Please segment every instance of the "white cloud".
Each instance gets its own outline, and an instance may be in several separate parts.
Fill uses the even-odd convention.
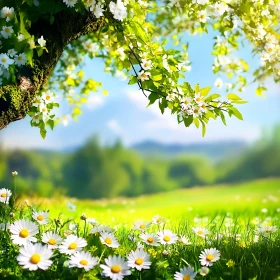
[[[113,119],[107,122],[107,126],[115,133],[117,134],[121,134],[122,130],[118,122],[116,121],[118,120]]]
[[[90,96],[89,97],[87,101],[86,106],[86,107],[91,110],[93,110],[99,108],[103,106],[105,102],[104,99],[104,97],[97,95],[92,95]]]

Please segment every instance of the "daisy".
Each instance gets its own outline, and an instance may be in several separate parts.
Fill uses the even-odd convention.
[[[4,53],[1,53],[0,56],[0,65],[4,67],[6,69],[7,69],[10,67],[8,66],[14,63],[14,60],[8,57],[8,55]]]
[[[48,244],[48,248],[51,249],[57,248],[62,242],[63,240],[60,236],[52,231],[47,232],[43,233],[42,238],[42,242]]]
[[[194,99],[194,101],[198,104],[202,103],[203,102],[203,98],[200,93],[196,93]]]
[[[49,217],[49,213],[45,211],[40,211],[38,212],[33,212],[32,216],[34,220],[35,219],[39,224],[44,225],[42,224],[47,224],[48,222]]]
[[[7,7],[3,7],[1,10],[1,18],[6,18],[6,20],[7,22],[11,20],[13,18],[14,14],[14,9],[12,6],[11,8]]]
[[[54,94],[49,90],[47,91],[42,93],[42,98],[45,102],[46,104],[50,104],[49,103],[54,101]]]
[[[107,245],[109,247],[114,248],[118,248],[120,244],[119,243],[117,239],[114,235],[113,233],[103,232],[102,233],[101,231],[100,236],[101,243]]]
[[[196,227],[198,228],[191,228],[193,229],[191,230],[199,236],[203,238],[205,238],[208,233],[209,235],[209,231],[207,229],[200,227]]]
[[[2,31],[0,32],[2,36],[6,39],[10,38],[12,36],[13,32],[14,32],[12,27],[10,26],[3,26],[2,29]]]
[[[112,0],[109,4],[109,7],[110,11],[113,15],[113,17],[117,20],[123,21],[127,16],[127,12],[126,8],[121,0],[117,0],[117,3],[114,3]]]
[[[157,235],[153,233],[141,233],[140,236],[141,240],[146,244],[152,246],[159,246],[159,240]]]
[[[135,230],[139,230],[143,231],[149,228],[150,227],[150,223],[144,222],[141,220],[134,222],[134,228]]]
[[[14,50],[16,49],[9,49],[7,53],[11,58],[15,58],[13,57],[18,53]]]
[[[69,202],[68,201],[67,206],[68,211],[72,212],[76,211],[76,205],[73,204]]]
[[[85,252],[81,251],[83,252],[76,252],[72,255],[71,256],[69,261],[69,265],[70,269],[72,267],[84,268],[87,272],[88,271],[98,264],[98,260],[100,260],[96,257],[92,257],[90,253],[89,252]]]
[[[134,268],[135,268],[140,271],[143,269],[149,269],[151,265],[150,259],[150,255],[147,253],[142,249],[138,249],[135,251],[131,251],[130,253],[127,257],[128,261],[127,263],[129,267]]]
[[[180,271],[175,273],[174,276],[174,280],[191,280],[195,279],[197,272],[194,272],[194,268],[190,266],[186,267],[188,268],[184,267],[180,269]]]
[[[63,0],[63,1],[67,6],[68,7],[74,7],[78,0]]]
[[[114,231],[113,230],[111,227],[100,224],[101,225],[98,225],[92,228],[91,231],[92,234],[104,232],[110,233]]]
[[[6,204],[10,203],[9,202],[10,196],[11,198],[12,192],[10,190],[3,188],[1,189],[0,190],[0,202]]]
[[[85,50],[86,50],[92,53],[96,53],[99,49],[99,45],[96,43],[94,43],[90,40],[88,40],[83,43],[82,44]]]
[[[185,109],[186,108],[190,108],[191,107],[191,103],[192,101],[191,97],[186,97],[182,98],[182,101],[181,101]]]
[[[200,117],[202,114],[202,109],[201,111],[200,107],[197,107],[195,106],[191,109],[193,110],[188,110],[193,113],[193,117],[196,118]]]
[[[33,237],[39,232],[38,229],[38,225],[35,223],[28,220],[18,220],[11,224],[9,228],[9,229],[11,233],[11,238],[13,243],[19,245],[24,245],[29,242],[34,242],[38,241],[36,237]]]
[[[152,223],[155,224],[160,224],[164,222],[164,218],[159,215],[155,215],[152,219]]]
[[[167,101],[173,101],[175,98],[175,94],[171,93],[169,93],[166,98]]]
[[[32,118],[31,122],[37,124],[39,124],[41,119],[42,119],[42,118],[41,114],[34,114],[32,117]]]
[[[201,265],[206,266],[212,266],[214,262],[215,262],[220,259],[220,252],[215,248],[209,248],[211,249],[206,249],[200,253],[199,257]]]
[[[20,43],[22,41],[25,40],[25,36],[22,34],[18,34],[17,38]]]
[[[40,111],[43,115],[47,116],[48,114],[48,109],[44,103],[41,103],[40,106]]]
[[[146,72],[143,70],[139,72],[138,75],[138,79],[140,79],[142,81],[149,80],[149,76],[152,74],[150,72]]]
[[[15,63],[17,66],[21,66],[26,64],[27,59],[25,54],[23,53],[20,54],[16,56],[15,55],[14,61],[15,59]]]
[[[89,223],[94,226],[98,224],[99,223],[95,220],[97,219],[92,218],[88,218],[86,219],[87,223]]]
[[[266,236],[277,231],[277,227],[275,226],[265,226],[257,228],[257,233],[262,235]]]
[[[43,97],[37,96],[36,97],[34,101],[33,100],[32,106],[37,107],[39,107],[43,101],[42,98]]]
[[[150,70],[152,67],[152,61],[151,60],[143,59],[141,65],[142,69],[146,70]]]
[[[98,3],[93,7],[92,6],[90,10],[94,13],[94,14],[96,18],[99,18],[105,15],[103,13],[104,11],[104,6],[102,4]]]
[[[183,243],[185,245],[190,245],[191,243],[191,242],[188,237],[184,236],[186,235],[181,235],[183,236],[180,236],[179,241]]]
[[[201,111],[205,113],[207,110],[207,105],[208,107],[207,103],[203,103],[205,102],[199,104]]]
[[[60,252],[68,255],[72,255],[73,254],[77,251],[81,251],[83,247],[87,246],[87,241],[83,238],[79,237],[75,235],[69,235],[62,243],[59,247]]]
[[[99,266],[103,269],[102,274],[104,276],[109,277],[114,280],[122,280],[126,275],[130,275],[131,273],[127,264],[123,258],[119,256],[109,256],[109,257],[105,259],[105,264],[102,264]]]
[[[202,11],[198,11],[198,18],[200,22],[205,23],[206,23],[206,22],[208,18],[207,14],[205,10],[200,10]]]
[[[163,230],[162,232],[158,232],[157,234],[159,238],[159,242],[164,245],[168,244],[172,244],[176,243],[177,239],[178,241],[178,236],[175,234],[170,230]]]
[[[17,262],[18,260],[19,265],[23,266],[23,268],[32,271],[39,269],[46,270],[52,265],[52,261],[50,260],[51,256],[52,258],[53,252],[45,246],[38,243],[36,244],[27,243],[24,247],[20,248],[20,253],[17,257]]]

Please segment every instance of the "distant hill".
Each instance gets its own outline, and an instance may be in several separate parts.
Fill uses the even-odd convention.
[[[131,148],[135,150],[141,154],[145,156],[156,156],[171,157],[178,156],[183,154],[196,155],[202,155],[210,158],[214,160],[220,159],[232,155],[237,155],[242,153],[248,146],[247,142],[237,141],[231,141],[219,142],[207,143],[185,144],[187,145],[179,144],[165,144],[153,141],[145,141],[140,143],[134,144]]]

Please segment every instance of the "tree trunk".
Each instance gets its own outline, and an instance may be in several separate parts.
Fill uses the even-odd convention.
[[[45,52],[40,58],[34,49],[34,62],[33,66],[25,66],[20,69],[18,74],[16,83],[11,85],[1,86],[0,89],[0,130],[7,126],[10,123],[25,117],[29,110],[37,93],[44,85],[47,81],[59,59],[65,47],[72,41],[83,35],[95,32],[103,25],[103,19],[96,19],[93,13],[86,13],[84,16],[79,13],[67,11],[63,11],[55,15],[55,20],[51,26],[49,20],[41,19],[34,23],[31,27],[30,33],[36,37],[39,37],[43,36],[46,41],[46,46],[49,53]]]

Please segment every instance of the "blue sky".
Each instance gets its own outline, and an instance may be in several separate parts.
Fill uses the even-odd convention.
[[[244,122],[236,119],[228,119],[228,125],[224,126],[220,120],[211,122],[208,126],[206,136],[202,139],[201,130],[194,127],[188,128],[177,124],[175,116],[171,116],[168,111],[162,116],[156,104],[146,109],[147,100],[136,86],[128,86],[126,81],[122,81],[103,72],[103,64],[101,60],[86,60],[85,72],[87,76],[103,83],[103,87],[109,91],[109,95],[105,96],[100,93],[91,93],[88,104],[83,106],[83,112],[78,121],[72,121],[65,127],[61,125],[57,126],[54,131],[48,133],[46,140],[42,140],[38,129],[29,126],[29,116],[23,120],[13,123],[0,132],[0,143],[7,148],[34,148],[61,149],[81,145],[89,137],[97,133],[104,144],[110,144],[120,137],[125,145],[129,146],[135,143],[147,140],[153,140],[165,143],[177,143],[210,142],[221,140],[244,140],[250,142],[258,138],[264,128],[270,127],[280,122],[280,87],[271,81],[267,83],[268,90],[266,99],[255,96],[254,90],[257,85],[249,85],[241,96],[250,103],[238,106],[244,117]],[[187,79],[193,86],[197,81],[202,86],[208,86],[213,84],[216,78],[211,71],[213,58],[210,54],[213,42],[213,34],[201,37],[197,36],[189,38],[190,45],[189,52],[193,70],[185,75]],[[246,46],[239,54],[250,62],[254,69],[258,64],[258,60],[250,58],[250,47]],[[68,112],[67,107],[59,109],[64,113]],[[213,87],[213,91],[219,91]]]

